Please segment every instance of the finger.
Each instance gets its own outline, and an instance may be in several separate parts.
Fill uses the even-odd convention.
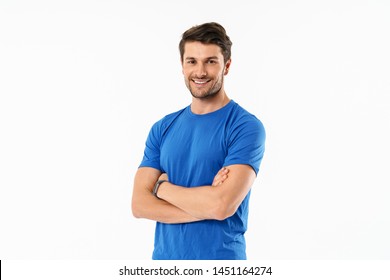
[[[226,167],[224,167],[220,169],[214,178],[212,184],[212,186],[220,185],[222,183],[227,179],[227,175],[229,171]]]
[[[225,173],[224,175],[218,176],[218,178],[214,179],[213,184],[211,185],[216,186],[222,184],[227,178],[228,177]]]
[[[219,184],[219,180],[215,178],[212,183],[212,186],[215,186]]]
[[[223,175],[228,173],[229,171],[227,168],[223,167],[218,173],[217,175]]]

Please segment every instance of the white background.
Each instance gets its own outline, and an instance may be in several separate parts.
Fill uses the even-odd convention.
[[[390,179],[388,174],[390,163],[390,1],[363,1],[203,1],[118,1],[19,1],[1,0],[0,8],[0,259],[151,259],[155,222],[133,218],[130,209],[133,177],[143,154],[144,142],[152,124],[165,115],[188,105],[191,99],[183,81],[177,48],[182,32],[194,25],[214,20],[224,25],[233,42],[231,71],[225,80],[228,95],[263,121],[267,132],[266,154],[252,192],[247,240],[248,259],[390,259]]]

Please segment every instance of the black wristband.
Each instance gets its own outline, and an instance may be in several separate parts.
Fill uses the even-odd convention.
[[[168,180],[158,180],[155,185],[153,189],[153,195],[159,199],[160,199],[157,195],[158,190],[161,184],[165,182],[168,182]]]

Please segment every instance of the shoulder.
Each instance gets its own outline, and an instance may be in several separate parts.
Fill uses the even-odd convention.
[[[186,107],[177,111],[164,116],[164,117],[159,120],[153,124],[152,129],[152,131],[155,131],[156,133],[163,134],[172,124],[188,107]]]
[[[232,107],[231,113],[229,117],[230,119],[232,128],[237,128],[239,127],[245,129],[256,130],[260,132],[265,134],[265,129],[263,124],[258,117],[257,117],[253,114],[249,112],[238,104],[233,101],[234,103]]]

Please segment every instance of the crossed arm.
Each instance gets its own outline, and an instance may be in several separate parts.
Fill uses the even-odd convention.
[[[223,220],[233,215],[249,191],[256,177],[255,173],[251,167],[247,165],[236,164],[238,165],[231,165],[219,171],[216,175],[211,186],[201,186],[193,188],[187,188],[182,186],[178,186],[168,182],[162,183],[158,191],[158,196],[162,199],[157,199],[152,193],[155,182],[160,179],[166,179],[166,174],[162,174],[159,170],[153,168],[145,167],[139,168],[135,176],[132,203],[132,207],[133,215],[138,218],[144,218],[166,223],[184,223],[197,221],[207,219],[212,219]]]

